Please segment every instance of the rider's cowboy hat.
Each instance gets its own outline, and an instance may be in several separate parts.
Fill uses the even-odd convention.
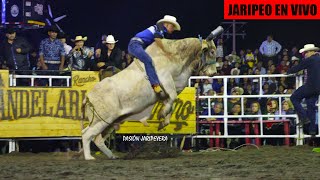
[[[75,37],[77,38],[70,40],[73,42],[82,41],[86,41],[87,39],[87,37],[77,36]]]
[[[300,48],[299,53],[302,53],[308,51],[318,51],[320,48],[317,47],[313,44],[307,44],[303,46],[305,47],[301,49]]]
[[[117,39],[116,41],[113,35],[108,35],[106,38],[105,43],[109,44],[113,44],[119,41]]]
[[[176,21],[176,17],[168,15],[165,15],[163,19],[160,19],[157,23],[157,24],[166,22],[169,23],[173,24],[174,25],[174,29],[177,31],[180,31],[181,29],[180,24]]]

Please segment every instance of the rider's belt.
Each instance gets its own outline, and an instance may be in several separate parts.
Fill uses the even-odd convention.
[[[138,41],[144,44],[144,41],[140,38],[136,37],[132,37],[134,38],[131,38],[131,40],[136,41]]]
[[[61,64],[61,62],[60,61],[48,60],[43,61],[48,64]]]

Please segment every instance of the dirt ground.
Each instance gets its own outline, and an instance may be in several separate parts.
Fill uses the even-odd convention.
[[[40,153],[36,154],[30,153],[16,153],[0,155],[0,179],[149,179],[242,179],[304,179],[308,180],[320,178],[320,172],[319,168],[320,162],[320,153],[312,152],[312,147],[307,146],[291,147],[271,147],[266,146],[259,149],[252,147],[244,147],[236,151],[216,151],[194,152],[183,152],[172,158],[159,158],[147,159],[138,156],[129,160],[122,158],[116,160],[109,160],[103,155],[95,155],[98,160],[92,161],[85,161],[82,156],[76,158],[77,152],[61,153]],[[122,157],[126,154],[117,154]]]

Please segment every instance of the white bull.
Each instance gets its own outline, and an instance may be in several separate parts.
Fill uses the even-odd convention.
[[[151,116],[151,110],[156,102],[161,99],[164,103],[164,107],[161,112],[164,121],[159,125],[159,129],[169,124],[172,111],[172,106],[177,96],[177,92],[182,91],[187,85],[188,80],[194,70],[201,71],[205,75],[212,76],[216,71],[215,63],[216,48],[212,39],[223,31],[222,27],[217,27],[202,43],[196,38],[188,38],[180,40],[162,40],[166,51],[172,52],[171,56],[166,55],[156,44],[150,45],[146,50],[153,60],[155,68],[164,91],[160,96],[155,94],[146,76],[143,63],[136,59],[130,66],[119,73],[96,84],[92,90],[88,94],[86,99],[83,103],[85,109],[85,113],[90,123],[82,132],[82,137],[84,156],[86,160],[90,160],[94,159],[90,151],[90,142],[93,141],[102,152],[110,158],[116,158],[104,143],[106,137],[112,130],[114,123],[118,123],[127,119],[136,119],[147,125],[146,120]]]

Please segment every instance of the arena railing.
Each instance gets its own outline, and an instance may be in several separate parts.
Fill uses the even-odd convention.
[[[71,76],[71,71],[57,71],[47,70],[35,71],[29,70],[31,71],[22,71],[25,73],[30,73],[30,75],[26,75],[16,74],[20,72],[18,71],[14,71],[9,74],[9,85],[10,87],[14,87],[17,86],[17,79],[30,79],[30,85],[32,88],[35,84],[35,80],[38,79],[44,79],[48,80],[48,87],[52,87],[52,80],[57,79],[61,79],[61,80],[65,79],[66,81],[66,87],[70,87]],[[39,72],[43,74],[44,73],[56,73],[58,74],[69,73],[70,75],[37,75]]]
[[[293,118],[296,120],[296,124],[299,124],[299,117],[295,114],[286,115],[282,114],[282,107],[281,98],[289,98],[292,94],[263,94],[263,83],[265,78],[278,77],[290,77],[293,75],[274,74],[270,75],[243,75],[221,76],[207,77],[209,76],[194,76],[190,77],[189,82],[189,87],[191,87],[193,81],[198,79],[202,80],[207,79],[215,80],[213,79],[223,79],[223,83],[224,89],[223,95],[218,96],[218,95],[209,96],[207,95],[197,95],[197,100],[199,101],[207,99],[208,115],[198,115],[196,119],[220,118],[223,118],[223,127],[224,133],[223,135],[217,134],[216,135],[212,134],[212,130],[210,135],[195,135],[191,138],[210,138],[212,141],[212,138],[275,138],[292,138],[296,139],[296,145],[303,145],[304,139],[310,137],[310,135],[305,135],[303,132],[303,128],[299,126],[296,126],[296,134],[292,135],[266,135],[264,132],[264,123],[272,122],[272,120],[263,120],[263,118],[278,118],[279,120],[273,122],[276,122],[283,120],[284,124],[289,121],[285,118]],[[244,98],[278,98],[279,115],[248,115],[244,114]],[[228,85],[228,80],[232,78],[248,78],[259,79],[259,95],[227,95]],[[229,118],[241,118],[245,121],[242,123],[251,123],[245,119],[248,118],[256,118],[260,123],[260,133],[253,135],[229,135],[228,130]],[[241,98],[241,115],[229,115],[227,106],[228,102],[228,98]],[[223,98],[223,115],[212,115],[211,110],[211,99],[216,99],[219,98]],[[297,76],[295,82],[296,80],[296,88],[300,87],[303,83],[303,76]],[[222,122],[212,121],[202,122],[198,121],[198,124],[219,124]],[[315,137],[319,137],[320,123],[318,123],[318,133]],[[320,107],[318,104],[318,112],[320,112]],[[320,103],[320,96],[319,101]]]
[[[70,87],[71,83],[71,73],[70,71],[52,71],[48,70],[44,71],[45,70],[37,71],[27,71],[25,70],[20,72],[28,73],[31,75],[23,75],[19,74],[19,71],[14,71],[10,72],[9,77],[9,86],[12,87],[17,87],[17,79],[30,79],[30,85],[31,87],[35,86],[35,80],[38,79],[43,79],[48,80],[48,86],[46,87],[53,87],[52,85],[52,81],[56,79],[65,80],[66,80],[66,85],[65,83],[64,87]],[[37,138],[33,138],[29,137],[31,138],[16,138],[0,139],[0,141],[8,141],[9,143],[8,148],[9,146],[9,153],[16,151],[19,151],[18,141],[31,140],[81,140],[81,137],[50,137],[44,138],[46,137]],[[40,72],[42,73],[40,74],[49,73],[47,74],[51,73],[60,74],[58,75],[38,75],[35,73]],[[66,75],[68,72],[70,75]],[[64,75],[59,75],[61,74],[66,74]]]

